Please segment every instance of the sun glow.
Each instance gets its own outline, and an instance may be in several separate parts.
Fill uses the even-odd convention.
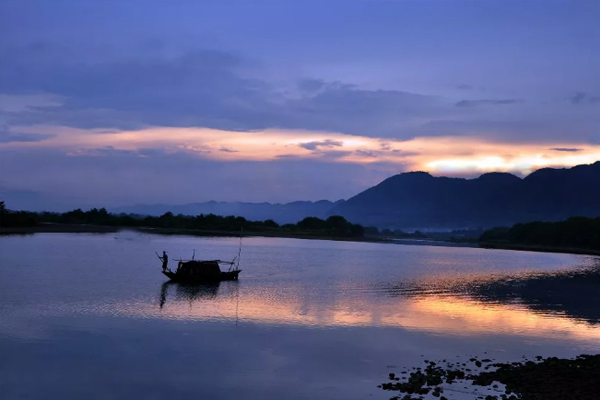
[[[49,139],[38,142],[23,142],[1,143],[0,147],[47,147],[63,149],[72,155],[81,156],[99,154],[93,151],[100,149],[138,151],[142,149],[155,149],[169,153],[185,152],[202,158],[223,161],[271,161],[289,159],[319,160],[324,162],[365,164],[384,163],[401,166],[400,170],[420,170],[437,174],[464,175],[496,171],[505,171],[526,174],[538,168],[549,166],[569,166],[592,163],[600,159],[600,146],[584,143],[556,142],[542,144],[494,142],[471,136],[418,137],[408,140],[394,140],[336,133],[292,130],[268,130],[253,132],[226,131],[203,128],[150,128],[132,131],[114,131],[88,130],[51,126],[15,127],[18,132],[54,135]]]

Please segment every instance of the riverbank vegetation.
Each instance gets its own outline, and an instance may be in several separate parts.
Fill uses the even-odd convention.
[[[23,211],[12,211],[7,209],[4,202],[0,200],[0,227],[30,227],[38,225],[38,219],[36,214],[31,212]]]
[[[98,231],[105,231],[106,227],[152,229],[167,233],[177,233],[185,231],[202,232],[214,234],[239,234],[240,230],[250,234],[291,237],[312,237],[371,240],[407,239],[412,240],[432,240],[441,244],[456,245],[461,244],[491,248],[595,254],[600,254],[600,218],[573,217],[561,222],[540,222],[520,223],[510,227],[499,227],[486,230],[478,229],[467,229],[444,232],[422,232],[418,230],[411,233],[401,230],[380,229],[351,223],[341,216],[332,216],[326,219],[307,217],[295,224],[279,224],[272,220],[252,221],[240,216],[220,216],[212,214],[202,214],[195,216],[178,215],[168,212],[159,217],[130,214],[111,214],[104,208],[95,208],[85,211],[78,209],[64,213],[15,211],[8,210],[5,206],[4,202],[0,201],[0,230],[5,232],[11,228],[34,232],[65,231],[81,232],[93,230],[93,226],[101,227]]]
[[[232,233],[239,234],[242,229],[245,233],[266,234],[274,236],[302,236],[348,238],[362,238],[364,234],[364,228],[360,225],[351,223],[341,216],[332,216],[324,220],[316,217],[307,217],[295,224],[278,225],[274,220],[256,221],[250,221],[240,216],[219,216],[212,214],[192,216],[176,215],[168,212],[159,217],[109,213],[105,208],[96,208],[86,211],[79,209],[63,213],[54,213],[46,212],[38,213],[9,211],[3,208],[0,224],[2,228],[15,227],[41,227],[49,224],[69,226],[88,225],[107,227],[151,228],[166,230],[176,233],[178,231],[198,231]]]
[[[510,248],[560,250],[578,250],[600,252],[600,218],[573,217],[561,222],[540,222],[520,223],[508,228],[495,228],[484,231],[479,240],[480,245],[487,247]]]

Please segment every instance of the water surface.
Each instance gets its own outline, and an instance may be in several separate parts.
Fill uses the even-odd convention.
[[[245,238],[242,252],[240,281],[193,287],[166,283],[154,251],[166,250],[172,258],[190,258],[194,249],[198,258],[231,260],[238,252],[239,239],[149,235],[124,231],[116,234],[41,234],[0,238],[0,398],[5,399],[119,399],[128,397],[144,399],[233,398],[260,399],[387,399],[392,395],[375,388],[391,372],[420,364],[422,360],[486,355],[501,360],[520,359],[523,355],[566,356],[597,351],[600,340],[600,286],[598,258],[586,256],[462,248],[268,238]],[[468,391],[446,394],[450,398],[474,398]]]

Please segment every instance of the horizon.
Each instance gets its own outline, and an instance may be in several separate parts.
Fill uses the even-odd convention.
[[[198,204],[217,203],[233,204],[237,203],[258,205],[262,204],[277,205],[285,205],[295,203],[308,203],[329,202],[334,204],[342,201],[346,201],[361,193],[362,191],[347,198],[329,199],[324,198],[313,200],[298,199],[286,202],[252,201],[235,200],[233,201],[213,200],[199,201],[193,201],[185,203],[160,203],[156,202],[120,204],[112,205],[95,204],[79,205],[74,204],[69,206],[64,204],[58,204],[45,208],[36,206],[25,208],[11,208],[10,204],[6,207],[16,211],[20,210],[38,212],[48,211],[49,212],[64,212],[78,209],[87,210],[105,208],[110,212],[117,210],[120,212],[124,209],[147,206],[164,206],[175,207]],[[575,167],[595,164],[600,162],[599,160],[589,164],[581,164],[570,167],[556,166],[550,166],[537,169],[526,175],[515,174],[510,172],[496,171],[485,172],[474,176],[452,176],[435,174],[425,171],[408,171],[386,177],[381,181],[366,189],[376,186],[386,180],[398,175],[417,173],[424,173],[436,178],[455,178],[469,180],[475,180],[485,175],[497,173],[509,174],[520,179],[524,179],[535,172],[545,169],[570,169]],[[19,201],[18,197],[12,197],[14,194],[9,191],[9,201],[17,199],[17,204]],[[5,201],[6,197],[0,191],[0,200]],[[427,228],[414,228],[416,229],[427,230]],[[49,199],[42,199],[47,203]],[[25,204],[30,200],[25,199]]]
[[[384,2],[348,1],[266,2],[154,2],[150,3],[79,1],[6,1],[0,3],[0,192],[27,205],[70,208],[69,204],[90,207],[98,203],[111,207],[139,204],[185,204],[208,201],[281,203],[347,199],[398,173],[420,170],[436,176],[473,177],[489,172],[508,172],[521,177],[544,167],[566,168],[600,161],[600,80],[600,53],[591,50],[600,47],[599,4],[582,1],[522,2],[412,1]]]

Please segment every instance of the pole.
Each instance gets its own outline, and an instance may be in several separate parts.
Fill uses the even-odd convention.
[[[237,263],[236,270],[239,270],[239,264],[241,256],[242,244],[242,240],[243,226],[242,224],[240,231],[240,242],[238,254],[237,259]]]

